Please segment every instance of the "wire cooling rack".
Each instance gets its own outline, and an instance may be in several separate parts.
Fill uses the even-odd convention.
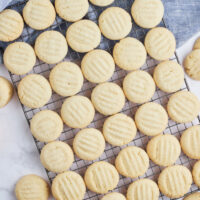
[[[100,158],[91,162],[82,160],[76,157],[74,162],[70,169],[77,172],[82,175],[83,175],[87,167],[93,162],[101,160],[107,161],[113,164],[116,157],[120,150],[129,145],[135,145],[145,149],[150,137],[144,135],[138,132],[135,139],[127,145],[120,147],[114,147],[108,144],[107,144],[104,152]],[[39,109],[31,109],[22,105],[25,117],[29,123],[35,113],[39,112],[40,110],[49,109],[59,112],[62,104],[65,98],[53,93],[51,100],[43,107]],[[169,133],[179,138],[183,131],[187,128],[193,125],[199,124],[200,121],[198,117],[193,122],[185,124],[178,124],[170,120],[164,133]],[[27,42],[33,45],[36,38],[42,31],[35,31],[26,25],[21,36],[17,41],[22,41]],[[50,70],[56,65],[49,65],[38,60],[33,70],[29,73],[35,73],[40,74],[48,78]],[[62,134],[58,140],[64,141],[71,145],[75,134],[80,130],[70,128],[65,126]],[[156,181],[158,176],[162,169],[162,168],[150,161],[150,166],[147,172],[141,178],[149,178]],[[58,17],[56,17],[55,23],[48,29],[60,31],[64,36],[68,27],[71,23],[66,22]],[[159,103],[165,107],[168,101],[170,94],[167,94],[157,89],[151,101]],[[104,8],[101,8],[90,5],[89,11],[85,18],[89,19],[97,23],[98,17]],[[133,27],[129,35],[143,41],[145,35],[147,30],[140,28],[133,21]],[[120,176],[120,180],[118,186],[114,191],[118,191],[125,194],[129,184],[134,181],[133,179]],[[110,81],[114,82],[120,85],[127,72],[117,67]],[[106,117],[96,112],[94,120],[89,126],[101,130],[104,121]],[[139,105],[126,101],[125,105],[122,112],[132,117],[133,117],[135,112]],[[78,53],[69,48],[69,52],[64,60],[70,60],[80,64],[83,54]],[[99,48],[106,50],[112,54],[112,49],[116,41],[110,41],[102,36],[102,39]],[[191,169],[195,161],[189,158],[182,153],[176,163],[183,165]],[[117,0],[110,6],[118,6],[124,8],[130,13],[130,10],[133,0]],[[82,89],[82,91],[78,94],[90,97],[91,92],[95,85],[85,80]],[[141,69],[147,71],[152,74],[153,69],[158,63],[154,60],[148,57],[146,63]],[[93,200],[100,199],[102,195],[98,195],[88,190],[84,199],[87,200]],[[13,84],[16,90],[19,82],[24,76],[21,76],[10,74]],[[26,2],[26,1],[12,5],[10,8],[21,12]],[[34,139],[39,152],[45,144]],[[57,174],[47,171],[48,176],[51,182],[56,175]],[[193,184],[189,192],[197,191],[198,187]],[[189,90],[186,80],[181,90]],[[5,49],[8,43],[0,43],[1,48]],[[170,199],[161,194],[159,199],[169,200]],[[178,62],[176,55],[171,59]],[[160,26],[165,26],[163,20]]]

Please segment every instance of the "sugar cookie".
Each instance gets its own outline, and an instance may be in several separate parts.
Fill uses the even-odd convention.
[[[32,69],[36,62],[36,56],[34,50],[28,43],[22,42],[16,42],[9,44],[5,50],[3,57],[4,63],[6,67],[11,73],[19,75],[22,75],[27,73]]]
[[[180,144],[176,137],[172,135],[168,134],[164,135],[159,135],[153,138],[148,142],[147,147],[147,153],[151,160],[158,165],[163,166],[169,166],[174,164],[178,158],[181,152],[181,149]]]
[[[123,175],[123,176],[132,178],[136,178],[140,176],[144,175],[147,170],[149,166],[149,158],[145,151],[142,149],[138,147],[134,146],[129,146],[120,151],[115,161],[115,165],[118,172]]]
[[[83,129],[77,133],[74,139],[73,143],[73,147],[74,151],[78,157],[84,160],[94,160],[101,156],[101,155],[104,151],[105,147],[105,142],[104,138],[102,134],[99,130],[92,128],[85,128],[87,129]]]
[[[180,141],[183,152],[189,157],[195,159],[200,159],[200,126],[198,125],[197,125],[189,128],[184,131],[181,137],[181,139]]]
[[[83,58],[81,64],[82,71],[86,79],[93,83],[101,83],[106,81],[109,79],[110,79],[114,72],[115,68],[115,64],[113,59],[111,55],[106,51],[99,49],[95,49],[97,50],[93,50],[86,54]]]
[[[197,192],[193,193],[185,197],[184,200],[200,200],[200,192]]]
[[[49,110],[42,110],[34,115],[30,123],[30,128],[33,135],[36,139],[42,142],[50,142],[55,140],[60,136],[62,131],[63,131],[63,123],[61,118],[56,112]]]
[[[40,34],[37,38],[35,44],[35,50],[36,54],[39,58],[41,60],[49,64],[54,64],[60,62],[66,55],[68,51],[68,48],[66,40],[62,34],[60,32],[51,30],[53,31],[46,31]]]
[[[127,193],[127,200],[158,200],[159,196],[159,189],[156,183],[153,181],[149,179],[141,179],[139,180],[138,180],[129,185]]]
[[[121,146],[127,144],[133,140],[135,138],[137,131],[135,124],[132,118],[122,113],[121,113],[111,116],[105,120],[103,127],[103,133],[106,141],[111,144],[115,146]]]
[[[67,171],[56,176],[57,177],[53,180],[52,187],[52,193],[55,199],[58,200],[82,200],[84,197],[86,190],[85,184],[82,177],[78,174],[75,172],[71,171]]]
[[[194,50],[190,53],[187,56],[184,61],[184,66],[185,70],[189,77],[190,77],[195,80],[200,80],[200,63],[199,65],[200,61],[200,49],[196,49]]]
[[[78,96],[73,96],[66,99],[63,104],[61,108],[61,116],[66,125],[73,128],[83,128],[87,126],[91,123],[93,119],[95,114],[95,110],[90,100],[86,97],[77,95]]]
[[[132,24],[131,17],[127,11],[119,7],[111,7],[104,10],[99,17],[99,26],[102,33],[105,37],[111,40],[119,40],[125,37],[130,33],[132,26]]]
[[[21,35],[23,30],[24,24],[23,20],[20,14],[14,10],[8,9],[6,9],[0,13],[0,41],[7,42],[12,41],[16,39]]]
[[[21,103],[30,108],[38,108],[43,106],[50,100],[52,93],[52,91],[49,83],[46,78],[45,79],[42,75],[36,74],[32,74],[28,75],[21,80],[18,86],[18,95],[21,102]]]
[[[107,6],[113,3],[115,1],[113,0],[90,0],[91,3],[97,6],[98,6],[102,7]]]
[[[107,195],[103,196],[104,197],[100,199],[102,200],[126,200],[126,198],[124,197],[125,196],[120,193],[116,192],[111,192],[113,193],[105,194]]]
[[[135,103],[144,103],[150,100],[153,96],[156,88],[155,83],[153,79],[150,74],[144,71],[140,70],[136,71],[134,71],[130,73],[127,75],[126,76],[123,81],[123,90],[128,100]]]
[[[192,177],[191,173],[187,167],[180,165],[176,165],[165,168],[160,174],[158,180],[158,185],[161,192],[166,196],[170,198],[179,198],[183,196],[188,192],[192,183]]]
[[[163,4],[161,0],[135,0],[131,8],[131,13],[133,18],[137,25],[138,25],[143,28],[152,28],[157,26],[161,21],[163,17],[164,13],[164,8]]]
[[[192,93],[188,91],[179,91],[171,96],[169,99],[167,106],[167,110],[170,117],[170,118],[176,122],[181,123],[185,123],[193,121],[197,116],[200,111],[200,102],[196,96]]]
[[[54,7],[51,2],[50,0],[29,0],[26,4],[23,10],[23,17],[26,23],[32,28],[38,30],[43,30],[47,28],[53,24],[55,20],[56,14]]]
[[[0,77],[0,108],[1,108],[8,104],[8,103],[11,99],[13,95],[13,88],[11,83],[5,78],[1,76]]]
[[[153,58],[160,61],[170,59],[168,58],[172,57],[175,51],[176,45],[176,43],[174,35],[167,29],[162,27],[158,27],[150,30],[147,34],[145,38],[145,43],[144,41],[145,47],[149,55]]]
[[[67,21],[72,22],[73,22],[77,21],[81,19],[87,14],[89,7],[89,5],[88,0],[55,0],[55,5],[56,11],[60,17]]]
[[[194,46],[193,47],[194,51],[196,49],[200,49],[200,38],[198,38],[195,42]]]
[[[27,175],[22,177],[17,183],[15,189],[16,198],[19,200],[28,200],[26,199],[33,200],[48,200],[49,194],[50,194],[49,187],[46,181],[40,177],[36,175],[30,174],[32,175]]]
[[[136,112],[135,116],[135,120],[137,128],[144,134],[150,136],[154,136],[159,134],[163,132],[167,126],[168,122],[168,116],[164,108],[159,104],[153,102],[149,102],[149,103],[144,104],[141,106],[139,108]]]
[[[193,179],[195,183],[199,188],[200,186],[200,160],[198,161],[197,161],[193,167],[192,174],[193,175]],[[200,198],[200,195],[199,196]]]
[[[170,93],[178,91],[182,86],[184,82],[184,72],[182,68],[177,62],[171,61],[165,61],[163,62],[162,62],[155,67],[153,77],[156,84],[158,88],[165,92]]]
[[[69,26],[66,33],[66,38],[69,45],[72,49],[78,52],[83,53],[88,52],[92,50],[97,47],[100,43],[101,39],[101,33],[97,25],[97,24],[90,20],[82,20],[78,21]]]
[[[117,171],[114,166],[107,162],[103,161],[99,161],[94,163],[88,167],[85,173],[84,179],[85,181],[85,183],[88,189],[94,192],[102,194],[106,193],[111,190],[112,190],[117,186],[119,179],[119,175]]]
[[[63,62],[58,64],[51,70],[50,74],[49,79],[52,89],[58,94],[62,96],[71,96],[76,94],[80,91],[84,81],[82,73],[79,66],[74,63],[70,62]]]
[[[121,111],[125,103],[125,98],[124,94],[122,90],[117,84],[109,82],[104,83],[100,84],[94,88],[91,95],[91,99],[93,104],[97,111],[104,115],[112,115],[117,113]]]

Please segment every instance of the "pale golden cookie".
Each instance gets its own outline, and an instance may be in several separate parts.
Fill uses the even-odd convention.
[[[194,50],[187,55],[184,61],[184,66],[185,70],[189,77],[195,80],[200,80],[200,49],[196,49]]]
[[[137,109],[135,116],[135,120],[137,128],[144,134],[150,136],[154,136],[159,134],[163,132],[167,126],[168,122],[168,117],[167,113],[163,107],[160,104],[152,102],[151,102],[144,104]]]
[[[18,95],[21,102],[21,103],[30,108],[38,108],[43,106],[50,100],[52,93],[52,91],[49,83],[46,78],[45,79],[42,75],[36,74],[32,74],[28,75],[21,80],[18,86]]]
[[[129,185],[127,192],[127,200],[158,200],[159,198],[159,189],[156,183],[153,181],[149,179],[141,179],[139,180],[138,180]]]
[[[0,41],[7,42],[12,41],[16,39],[21,35],[23,30],[24,24],[23,20],[20,14],[14,10],[8,9],[3,10],[5,11],[0,12]]]
[[[68,51],[68,46],[66,40],[62,34],[60,32],[51,30],[52,31],[46,31],[40,34],[37,38],[35,42],[35,50],[36,54],[39,58],[41,60],[49,64],[54,64],[60,62],[66,55]]]
[[[66,38],[69,45],[72,49],[78,52],[83,53],[88,52],[94,49],[100,44],[101,38],[101,33],[97,24],[90,20],[82,20],[78,21],[69,26],[66,33]]]
[[[158,185],[161,192],[166,196],[170,198],[179,198],[185,195],[189,190],[191,186],[192,182],[192,177],[191,173],[187,167],[180,165],[175,165],[165,168],[160,174],[158,180]]]
[[[91,123],[93,119],[95,114],[95,110],[90,100],[86,97],[77,95],[78,96],[73,96],[66,99],[63,104],[61,108],[61,116],[65,124],[70,127],[75,128],[83,128],[87,126]]]
[[[59,173],[63,172],[68,170],[72,164],[74,160],[74,157],[73,152],[70,146],[67,144],[61,141],[55,141],[47,144],[43,147],[41,152],[40,157],[41,162],[45,168],[52,172]]]
[[[132,6],[131,11],[132,16],[137,25],[138,25],[143,28],[152,28],[157,26],[161,21],[163,17],[164,13],[164,7],[161,0],[135,0]]]
[[[99,26],[102,33],[105,37],[111,40],[119,40],[125,37],[130,33],[132,26],[132,24],[131,17],[127,11],[119,7],[111,7],[104,10],[99,17]]]
[[[105,120],[103,127],[103,133],[106,141],[111,144],[115,146],[121,146],[127,144],[133,140],[135,138],[137,131],[135,124],[132,118],[122,113],[121,113],[111,116]]]
[[[84,80],[83,77],[80,67],[76,64],[71,62],[63,62],[58,64],[51,70],[50,74],[49,79],[52,89],[58,94],[65,97],[66,96],[71,96],[76,94],[81,90],[83,83]]]
[[[32,69],[36,62],[36,56],[34,50],[28,43],[22,42],[14,42],[7,46],[7,47],[5,50],[3,57],[4,63],[6,67],[10,72],[14,74],[21,75],[28,73]]]
[[[85,184],[82,177],[78,174],[75,172],[71,171],[67,171],[56,176],[57,177],[53,180],[52,187],[52,193],[55,199],[58,200],[82,200],[84,197],[86,190]]]
[[[98,6],[102,7],[107,6],[113,3],[115,1],[113,0],[90,0],[91,3],[97,6]]]
[[[86,79],[93,83],[101,83],[106,81],[109,79],[110,79],[114,72],[115,68],[115,64],[113,59],[111,55],[106,51],[100,49],[96,49],[91,51],[84,56],[81,63],[81,68],[84,75]]]
[[[89,166],[86,171],[84,177],[85,183],[88,189],[94,192],[102,194],[106,193],[111,190],[112,190],[117,186],[119,179],[119,175],[117,171],[114,166],[107,162],[103,161],[98,161],[100,162],[96,162]]]
[[[38,30],[43,30],[47,28],[53,24],[55,20],[56,14],[54,7],[51,2],[50,0],[29,0],[26,4],[23,10],[23,17],[26,23],[32,28]]]
[[[11,99],[13,95],[13,88],[11,83],[5,78],[1,76],[0,77],[0,108],[1,108],[8,104],[8,103]]]
[[[17,199],[20,200],[48,200],[49,195],[50,191],[49,192],[49,187],[46,181],[40,177],[36,175],[31,174],[29,175],[23,176],[17,183],[15,189],[15,194]]]
[[[169,166],[174,164],[178,158],[181,152],[181,149],[180,144],[176,137],[172,135],[168,134],[164,135],[159,135],[153,138],[148,142],[147,147],[147,153],[149,157],[152,161],[158,165],[163,166]]]
[[[122,194],[117,192],[113,192],[108,194],[107,193],[104,197],[103,195],[103,199],[102,197],[101,200],[126,200],[125,196]]]
[[[155,83],[153,79],[149,73],[145,71],[139,70],[138,71],[134,71],[132,72],[127,75],[126,76],[123,81],[123,90],[128,100],[132,102],[141,104],[149,101],[153,97],[156,88]]]
[[[165,60],[166,60],[172,57],[175,51],[176,45],[176,43],[174,35],[167,29],[162,27],[158,27],[150,30],[147,34],[145,38],[145,43],[144,41],[145,47],[149,55],[153,58],[160,61]]]
[[[94,106],[97,111],[104,115],[112,115],[117,113],[121,111],[125,103],[125,98],[124,94],[122,90],[117,84],[109,82],[108,82],[97,85],[95,88],[94,88],[91,95],[91,99]]]
[[[200,111],[200,102],[196,96],[192,93],[188,91],[179,91],[171,96],[169,99],[167,106],[167,110],[170,117],[170,118],[176,122],[181,123],[185,123],[193,121],[196,118]]]
[[[55,5],[56,11],[60,17],[67,21],[72,22],[73,22],[77,21],[81,19],[87,14],[89,7],[89,5],[88,0],[55,0]]]
[[[198,38],[195,42],[194,47],[193,45],[193,49],[200,49],[200,38]]]
[[[200,160],[198,161],[197,161],[193,167],[192,173],[194,182],[199,188],[200,186]],[[200,195],[199,196],[200,198]]]
[[[181,139],[180,141],[183,152],[189,157],[195,159],[200,159],[200,126],[198,125],[194,126],[193,126],[185,130],[182,134]]]
[[[101,156],[101,155],[104,151],[105,147],[105,142],[104,138],[102,134],[99,130],[92,128],[85,128],[87,129],[83,129],[77,133],[74,139],[73,143],[73,147],[74,151],[78,157],[84,160],[94,160]]]
[[[36,139],[42,142],[50,142],[55,140],[60,136],[62,131],[63,131],[63,123],[61,118],[56,112],[49,110],[42,110],[34,115],[30,123],[30,128],[33,135]]]
[[[155,67],[153,77],[156,84],[158,88],[165,92],[170,93],[178,91],[182,86],[184,82],[184,72],[182,68],[177,62],[173,61],[165,61],[163,62],[162,62]]]
[[[138,147],[134,146],[129,146],[120,151],[115,161],[115,165],[117,169],[118,172],[125,177],[136,178],[140,176],[144,175],[147,170],[149,166],[149,158],[145,151],[142,149]]]
[[[186,200],[200,200],[200,192],[197,192],[193,193],[189,195],[188,195],[183,199]]]

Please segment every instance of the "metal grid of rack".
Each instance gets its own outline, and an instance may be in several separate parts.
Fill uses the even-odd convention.
[[[146,145],[150,138],[138,132],[135,139],[127,145],[120,147],[114,147],[108,144],[106,146],[104,153],[100,158],[94,161],[85,161],[75,157],[75,161],[70,169],[77,172],[82,175],[83,175],[87,167],[92,163],[99,160],[107,161],[113,164],[116,156],[120,150],[129,145],[135,145],[145,149]],[[53,94],[51,100],[43,107],[39,109],[31,109],[22,105],[23,110],[26,118],[29,123],[35,113],[39,112],[40,110],[49,109],[59,112],[62,104],[62,102],[66,99],[54,93]],[[181,133],[187,128],[193,125],[199,124],[200,122],[199,118],[190,123],[184,124],[178,124],[170,120],[164,133],[169,133],[174,135],[178,138],[180,138]],[[27,42],[33,45],[36,37],[43,31],[36,31],[25,25],[24,31],[18,41],[22,41]],[[38,60],[33,70],[29,73],[35,73],[40,74],[48,78],[50,70],[56,65],[49,65]],[[60,136],[59,140],[64,141],[71,145],[75,134],[80,130],[70,128],[65,126],[61,136]],[[144,178],[144,177],[156,180],[162,168],[150,161],[150,166],[147,172],[140,178]],[[60,32],[65,35],[67,28],[71,23],[64,21],[57,16],[55,22],[49,29],[61,31]],[[159,103],[165,107],[169,98],[170,94],[165,93],[157,89],[151,101]],[[85,18],[89,19],[97,23],[98,17],[103,10],[104,9],[90,5],[89,11]],[[139,27],[133,22],[133,27],[129,35],[143,41],[145,35],[147,31]],[[109,81],[111,81],[121,85],[124,77],[126,76],[127,72],[117,67],[112,77]],[[120,180],[118,186],[114,191],[125,193],[128,185],[135,180],[120,176]],[[94,120],[89,126],[101,130],[104,121],[106,117],[96,112]],[[132,117],[133,117],[135,112],[139,105],[126,101],[125,105],[122,112]],[[64,60],[68,60],[79,63],[83,56],[83,54],[78,53],[69,48],[69,52]],[[116,41],[110,41],[102,36],[102,39],[99,48],[106,50],[112,54],[112,49]],[[195,161],[189,158],[182,153],[176,163],[181,164],[191,169]],[[110,6],[118,6],[124,8],[130,13],[130,10],[133,0],[118,0]],[[90,97],[91,92],[95,85],[85,80],[80,95],[84,95]],[[152,74],[153,70],[157,63],[156,61],[148,57],[145,65],[140,69],[147,71]],[[101,195],[98,195],[90,191],[87,191],[84,200],[93,200],[100,199]],[[24,76],[21,76],[10,74],[13,84],[16,89],[19,82]],[[9,7],[21,12],[26,2],[24,1],[11,6]],[[44,144],[34,139],[39,152],[44,145]],[[56,174],[46,171],[51,182],[56,175]],[[189,90],[186,80],[181,90]],[[198,190],[198,187],[193,184],[190,191],[191,192]],[[9,44],[5,43],[0,43],[0,47],[4,49]],[[159,198],[165,200],[169,199],[161,194]],[[171,59],[178,62],[176,55]],[[165,26],[163,21],[159,26]]]

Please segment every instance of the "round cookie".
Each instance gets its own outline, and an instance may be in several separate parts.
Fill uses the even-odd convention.
[[[113,74],[115,69],[115,65],[114,61],[112,57],[107,51],[99,49],[98,49],[88,52],[83,58],[81,64],[81,68],[85,78],[91,82],[94,83],[101,83],[106,81],[111,78],[111,77]]]
[[[62,131],[63,131],[63,123],[61,118],[56,112],[49,110],[42,110],[34,115],[30,123],[30,128],[32,133],[35,138],[41,142],[50,142],[55,140],[60,136]]]
[[[28,200],[26,199],[33,200],[48,200],[49,194],[50,194],[49,187],[46,181],[40,177],[36,175],[30,174],[32,175],[27,175],[22,177],[17,183],[15,189],[15,194],[17,199],[20,200]]]
[[[149,29],[157,26],[161,21],[163,17],[164,13],[164,8],[163,4],[161,0],[135,0],[131,8],[131,13],[133,18],[137,25],[143,28],[147,28]]]
[[[23,10],[23,17],[26,23],[27,24],[32,28],[36,30],[43,30],[47,28],[53,24],[55,20],[56,16],[56,13],[54,7],[51,2],[52,1],[46,0],[29,0],[26,4]]]
[[[32,69],[36,62],[36,56],[34,50],[28,43],[22,42],[16,42],[9,44],[5,50],[3,57],[4,63],[6,67],[10,72],[14,74],[21,75],[28,73]]]
[[[160,61],[170,59],[168,58],[172,57],[175,51],[176,45],[176,43],[174,35],[167,29],[162,27],[158,27],[150,30],[147,34],[145,38],[145,43],[144,41],[145,47],[149,55],[153,58]]]
[[[63,104],[61,108],[61,116],[65,124],[70,127],[75,128],[83,128],[87,126],[91,123],[93,119],[95,114],[95,110],[90,100],[86,97],[76,95],[78,96],[73,96],[66,99]]]
[[[68,50],[68,46],[66,40],[62,34],[60,32],[51,30],[52,31],[46,31],[40,34],[37,38],[35,42],[35,52],[39,59],[49,64],[54,64],[60,62],[67,54]]]
[[[194,182],[199,188],[200,186],[200,160],[198,161],[197,161],[193,167],[192,174]],[[200,194],[199,192],[199,196],[200,198]]]
[[[197,192],[193,193],[189,195],[188,195],[183,199],[186,200],[200,200],[200,192]]]
[[[21,80],[18,86],[18,95],[21,102],[21,103],[30,108],[38,108],[43,106],[50,100],[52,93],[51,87],[49,83],[46,78],[45,79],[42,75],[36,74],[29,74]]]
[[[74,51],[82,53],[88,52],[94,49],[100,44],[101,38],[101,33],[97,24],[90,20],[81,20],[79,21],[78,21],[69,26],[66,33],[66,38],[69,45]]]
[[[191,173],[187,167],[180,165],[176,165],[165,168],[160,174],[158,180],[158,185],[161,192],[166,196],[170,198],[179,198],[185,195],[189,190],[192,183],[192,177]]]
[[[117,186],[119,179],[119,175],[117,171],[114,166],[107,162],[103,161],[98,161],[100,162],[96,162],[89,166],[86,171],[84,177],[85,183],[88,189],[94,192],[101,194],[107,193],[108,191],[112,190]]]
[[[193,126],[185,130],[182,135],[180,141],[183,152],[189,157],[193,159],[200,159],[200,126],[198,125],[194,126]]]
[[[176,122],[181,123],[185,123],[193,121],[197,116],[200,111],[200,102],[196,96],[192,93],[188,91],[179,91],[171,96],[169,99],[167,106],[167,110],[170,117],[170,118]]]
[[[53,90],[58,94],[65,97],[66,96],[71,96],[77,94],[81,89],[83,85],[83,81],[84,81],[82,73],[79,66],[77,64],[70,62],[62,62],[58,64],[51,70],[49,78],[50,83]]]
[[[155,67],[153,77],[156,84],[158,88],[165,92],[170,93],[176,92],[177,91],[181,88],[184,82],[184,72],[182,68],[177,62],[171,61],[166,61],[162,62]]]
[[[107,6],[113,3],[115,1],[113,0],[90,0],[91,3],[97,6],[98,6],[102,7]]]
[[[147,170],[149,166],[149,158],[145,151],[142,149],[138,147],[134,146],[129,146],[120,151],[117,157],[116,156],[115,164],[117,171],[122,175],[126,177],[135,178],[144,175]]]
[[[126,199],[123,194],[117,192],[113,192],[108,194],[107,193],[104,197],[103,195],[103,199],[102,197],[101,200],[126,200]]]
[[[139,179],[141,180],[136,180],[136,181],[129,185],[127,192],[127,200],[158,200],[159,196],[159,189],[156,183],[153,181],[149,179]]]
[[[53,180],[52,187],[52,193],[55,199],[58,200],[82,200],[84,197],[86,190],[85,184],[82,177],[78,174],[75,172],[71,171],[67,171],[56,176],[57,177]]]
[[[104,115],[112,115],[117,113],[121,111],[125,103],[125,98],[124,94],[122,90],[117,84],[109,82],[105,82],[107,83],[102,83],[95,87],[92,92],[91,97],[92,102],[94,106],[97,111]]]
[[[199,65],[200,61],[200,49],[195,49],[197,50],[194,50],[187,55],[184,61],[184,66],[185,70],[189,77],[195,80],[200,80],[200,63]]]
[[[63,142],[59,141],[54,141],[47,144],[43,147],[41,152],[40,157],[41,162],[46,169],[52,172],[56,173],[60,173],[68,170],[72,164],[74,160],[74,157],[73,152],[70,146],[67,144]]]
[[[11,99],[13,95],[13,88],[11,83],[5,78],[1,76],[0,77],[0,108],[1,108],[8,104],[8,103]]]
[[[112,116],[108,117],[105,121],[103,125],[103,133],[106,141],[111,144],[115,146],[121,146],[127,144],[133,140],[135,138],[137,131],[135,124],[132,118],[122,113],[119,113]]]
[[[169,166],[174,164],[178,158],[181,152],[181,149],[180,144],[176,137],[172,135],[168,134],[164,135],[159,135],[155,137],[154,137],[148,142],[147,147],[147,153],[149,157],[152,161],[158,165],[163,166]]]
[[[60,17],[67,21],[72,22],[73,22],[77,21],[81,19],[87,14],[89,7],[89,5],[88,0],[55,0],[55,5],[56,11]]]
[[[140,70],[136,71],[134,71],[130,73],[127,75],[126,76],[123,81],[123,90],[128,100],[132,102],[141,104],[149,101],[153,96],[155,92],[156,87],[153,79],[150,74],[144,71]]]
[[[168,117],[167,113],[163,107],[159,104],[153,102],[149,102],[149,103],[144,104],[141,106],[139,108],[136,112],[135,117],[135,122],[138,129],[144,134],[150,136],[154,136],[159,134],[163,132],[167,126],[168,122]]]
[[[131,37],[128,37],[121,40],[117,43],[115,45],[113,51],[113,56],[116,63],[119,67],[125,70],[134,70],[138,69],[142,66],[143,66],[146,60],[147,55],[146,50],[144,46],[140,41],[136,39]]]
[[[73,148],[76,155],[80,158],[84,160],[94,160],[101,156],[101,155],[104,151],[105,147],[105,142],[104,138],[102,134],[99,130],[92,128],[85,128],[87,129],[83,129],[77,133],[73,141]]]
[[[132,26],[132,24],[131,17],[127,11],[119,7],[112,7],[105,9],[100,15],[98,20],[99,22],[99,26],[102,33],[105,37],[111,40],[119,40],[125,37],[130,33]]]
[[[194,51],[196,49],[200,49],[200,38],[198,38],[195,42],[194,46],[193,47]]]
[[[23,30],[24,24],[23,20],[20,14],[14,10],[8,9],[6,9],[0,13],[0,41],[7,42],[12,41],[16,39],[21,35]]]

